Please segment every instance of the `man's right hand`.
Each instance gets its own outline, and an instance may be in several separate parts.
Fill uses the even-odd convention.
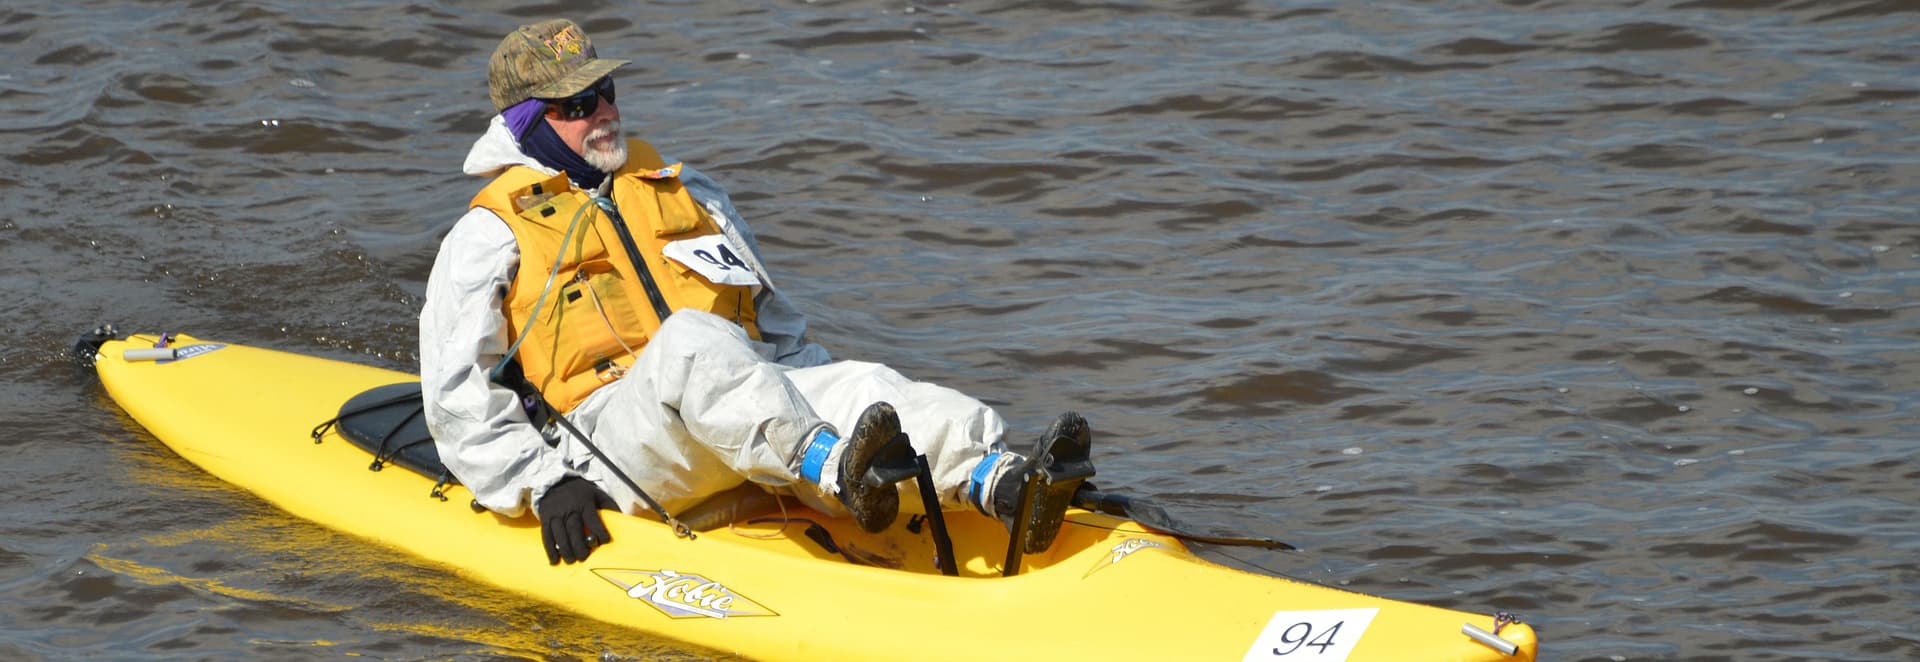
[[[578,476],[568,476],[548,490],[536,504],[536,510],[542,526],[542,543],[550,565],[557,565],[563,558],[568,563],[583,561],[599,545],[612,541],[598,510],[603,509],[618,510],[612,498],[600,490],[591,482]]]

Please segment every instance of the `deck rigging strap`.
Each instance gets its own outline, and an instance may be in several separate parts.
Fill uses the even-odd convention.
[[[428,496],[447,502],[445,489],[458,481],[444,466],[431,446],[433,440],[422,422],[424,406],[417,383],[399,383],[374,388],[350,398],[336,416],[315,426],[310,434],[315,443],[321,443],[329,430],[335,431],[340,437],[373,454],[374,459],[367,469],[380,472],[389,464],[397,463],[436,481]],[[426,453],[412,452],[415,447],[427,446]]]
[[[335,416],[315,426],[312,430],[310,436],[315,444],[321,443],[323,435],[342,421],[347,418],[420,398],[420,394],[416,392],[404,392],[393,396],[350,409],[343,409]],[[395,426],[394,431],[398,430],[400,426]],[[394,432],[388,432],[389,438]]]
[[[387,452],[388,445],[393,442],[393,437],[409,423],[422,417],[424,410],[423,406],[410,412],[400,423],[389,430],[382,438],[374,453],[374,460],[368,468],[372,471],[381,471],[387,463],[391,461],[406,449],[419,444],[432,442],[431,437],[409,441],[393,449],[391,453]]]

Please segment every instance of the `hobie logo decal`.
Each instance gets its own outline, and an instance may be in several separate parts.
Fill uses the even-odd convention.
[[[603,570],[595,569],[594,573],[626,591],[629,597],[645,602],[672,618],[727,618],[749,616],[774,616],[778,614],[717,582],[695,574],[683,573],[665,569],[656,571],[636,570]]]
[[[1165,545],[1151,540],[1139,538],[1129,538],[1112,547],[1109,554],[1101,558],[1083,577],[1087,577],[1096,572],[1118,563],[1135,553],[1148,549],[1166,549]]]
[[[207,343],[175,348],[175,358],[156,361],[156,363],[162,364],[185,360],[224,348],[226,344]]]

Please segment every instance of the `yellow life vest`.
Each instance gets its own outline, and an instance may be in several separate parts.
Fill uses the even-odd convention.
[[[759,339],[751,287],[716,283],[665,254],[669,243],[723,234],[721,229],[678,180],[681,164],[666,164],[650,144],[629,139],[627,165],[611,175],[610,197],[624,222],[628,237],[586,192],[573,188],[564,172],[552,177],[523,166],[510,167],[475,196],[470,206],[487,208],[506,221],[517,243],[521,259],[503,304],[511,344],[525,336],[515,356],[530,383],[560,412],[570,411],[601,385],[620,376],[664,320],[661,310],[695,309],[710,312],[740,324],[752,338]],[[534,308],[552,272],[552,287],[536,315]],[[584,214],[563,247],[568,227],[585,206]]]

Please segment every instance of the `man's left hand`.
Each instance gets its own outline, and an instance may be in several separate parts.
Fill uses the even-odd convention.
[[[556,565],[563,559],[569,564],[585,560],[595,547],[612,541],[598,510],[603,509],[618,510],[614,501],[591,482],[578,476],[568,476],[548,490],[536,504],[536,510],[542,525],[542,542],[550,565]]]

